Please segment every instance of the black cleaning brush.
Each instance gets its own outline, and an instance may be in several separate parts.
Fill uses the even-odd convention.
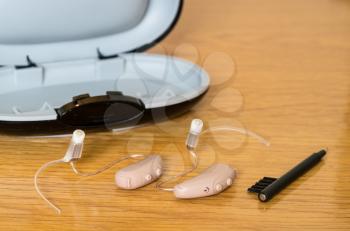
[[[269,201],[271,199],[282,190],[318,163],[326,154],[326,150],[322,150],[313,154],[303,161],[296,166],[288,172],[279,178],[265,177],[260,180],[254,185],[249,188],[247,192],[257,193],[260,201],[265,202]]]

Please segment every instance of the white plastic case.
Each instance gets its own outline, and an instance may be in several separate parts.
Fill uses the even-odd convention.
[[[152,117],[169,113],[181,113],[205,93],[209,85],[209,77],[205,71],[193,63],[170,56],[139,53],[161,40],[170,31],[177,21],[181,11],[182,0],[56,0],[0,0],[0,79],[0,127],[2,131],[50,132],[91,127],[106,127],[110,128],[128,126],[154,119]],[[101,107],[101,103],[91,105],[90,109],[70,114],[69,119],[63,120],[64,105],[74,102],[73,109],[91,98],[98,96],[107,96],[98,100],[114,98],[114,102]],[[102,112],[107,109],[112,108],[108,115],[116,118],[103,123],[89,123],[90,117],[84,121],[83,117],[94,111]],[[121,94],[130,97],[138,108],[137,113],[129,117],[120,100]],[[82,119],[81,123],[71,122],[70,118]]]

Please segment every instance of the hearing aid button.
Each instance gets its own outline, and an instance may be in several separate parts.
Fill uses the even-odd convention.
[[[231,178],[228,178],[226,183],[227,183],[228,186],[231,186],[232,184],[233,183]]]
[[[147,181],[151,181],[152,180],[152,176],[149,174],[148,175],[147,174],[145,178]]]
[[[221,184],[217,184],[216,187],[216,191],[222,191],[223,187]]]
[[[156,175],[159,177],[162,173],[162,171],[159,167],[156,171]]]

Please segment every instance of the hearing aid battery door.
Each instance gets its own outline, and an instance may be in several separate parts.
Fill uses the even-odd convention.
[[[113,128],[102,121],[117,121],[116,128],[130,125],[117,122],[139,116],[138,123],[161,120],[175,114],[180,114],[186,111],[204,95],[209,85],[209,77],[203,69],[188,61],[165,55],[146,54],[141,52],[156,44],[172,30],[179,18],[183,0],[166,1],[162,0],[54,0],[46,1],[28,0],[24,1],[0,0],[1,6],[0,25],[0,128],[1,132],[24,131],[30,133],[55,133],[62,130],[87,129],[91,127]],[[142,103],[131,104],[137,112],[125,113],[130,103],[117,102],[113,103],[109,98],[86,103],[99,97],[108,97],[105,92],[121,92],[126,97],[130,97]],[[88,95],[90,99],[80,99],[81,105],[72,102],[72,97]],[[67,105],[74,105],[67,110]]]

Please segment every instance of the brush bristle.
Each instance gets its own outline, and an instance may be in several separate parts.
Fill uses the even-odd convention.
[[[269,177],[265,177],[261,179],[249,188],[248,187],[248,192],[257,193],[259,193],[264,189],[278,179],[276,178]]]

